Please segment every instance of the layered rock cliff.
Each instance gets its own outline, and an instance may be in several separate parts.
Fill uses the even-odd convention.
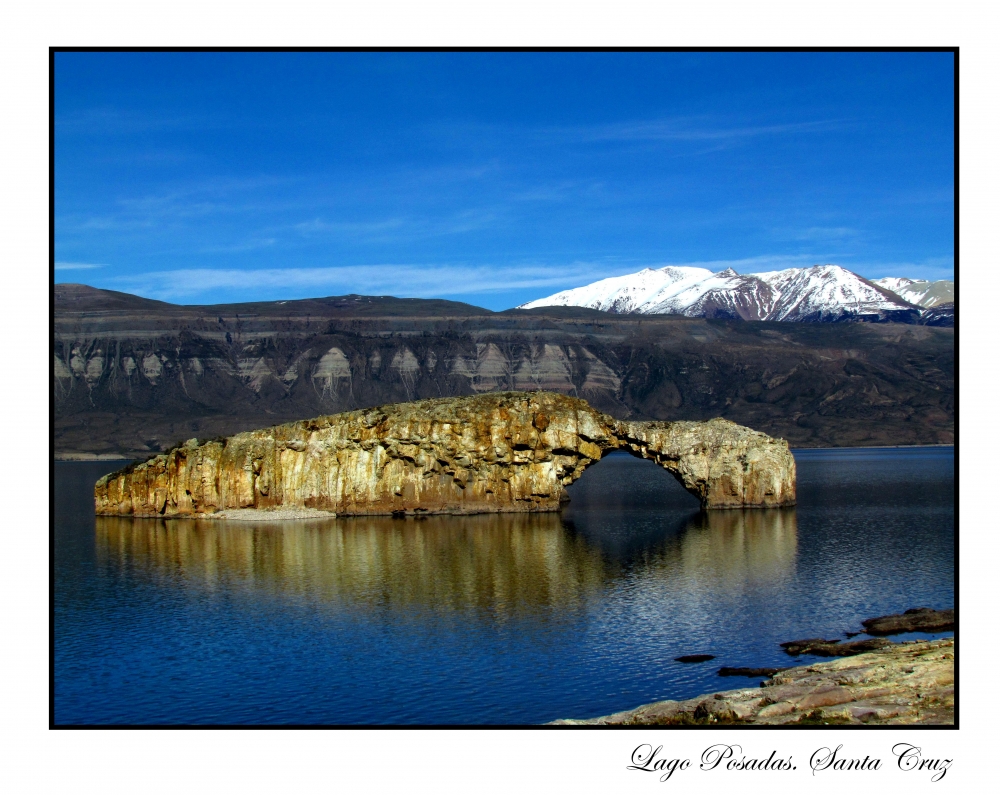
[[[795,447],[857,446],[952,443],[954,427],[954,329],[886,323],[765,323],[655,315],[623,315],[567,306],[497,313],[456,302],[352,296],[250,304],[179,306],[77,285],[56,285],[52,361],[55,456],[142,458],[165,451],[191,437],[214,438],[296,420],[406,401],[517,390],[544,390],[584,398],[594,407],[619,419],[668,421],[725,418],[787,440]]]
[[[509,392],[390,405],[291,423],[202,443],[196,440],[102,478],[95,486],[96,513],[147,516],[205,515],[228,509],[310,508],[342,515],[409,513],[472,513],[558,510],[566,496],[564,488],[609,450],[624,449],[666,467],[707,509],[787,505],[795,502],[795,465],[787,443],[720,418],[704,422],[624,422],[598,412],[581,399],[549,392]]]

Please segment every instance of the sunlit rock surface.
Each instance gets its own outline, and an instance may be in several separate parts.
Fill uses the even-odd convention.
[[[205,516],[229,509],[312,509],[340,515],[556,511],[566,499],[565,488],[608,450],[623,449],[666,467],[707,509],[789,505],[795,502],[795,464],[786,442],[719,418],[705,422],[623,422],[594,410],[585,400],[549,392],[506,392],[396,404],[291,423],[206,442],[195,440],[100,479],[94,488],[97,514],[148,516]]]
[[[567,725],[589,724],[610,725],[710,725],[715,724],[804,725],[866,724],[875,725],[954,725],[954,638],[891,645],[881,650],[846,658],[783,670],[757,687],[725,691],[682,701],[663,701],[607,716],[584,720],[562,719],[552,723]]]

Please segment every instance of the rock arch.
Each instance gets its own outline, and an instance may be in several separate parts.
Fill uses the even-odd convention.
[[[606,452],[619,449],[656,462],[671,472],[705,509],[763,507],[795,504],[795,464],[786,442],[719,418],[704,422],[642,422],[617,420],[594,410],[584,400],[551,392],[503,392],[390,405],[296,422],[203,443],[196,440],[102,478],[95,486],[95,507],[98,514],[149,516],[209,515],[230,509],[313,509],[342,515],[554,511],[567,499],[565,488]]]

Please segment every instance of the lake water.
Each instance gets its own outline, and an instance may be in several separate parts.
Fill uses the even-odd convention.
[[[781,641],[859,631],[861,619],[921,606],[943,608],[954,606],[954,459],[952,448],[797,450],[799,506],[789,509],[701,513],[695,500],[654,463],[615,453],[592,467],[570,489],[572,501],[561,514],[415,518],[360,518],[257,524],[213,521],[94,518],[92,483],[119,463],[57,463],[56,467],[55,558],[55,723],[537,724],[565,717],[593,717],[668,698],[678,699],[756,684],[760,679],[718,677],[719,666],[782,666],[818,659],[789,657],[777,646]],[[717,659],[701,664],[678,664],[673,657],[713,653]]]

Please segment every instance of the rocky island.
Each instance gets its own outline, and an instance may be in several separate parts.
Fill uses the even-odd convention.
[[[551,392],[504,392],[388,405],[285,424],[209,441],[192,440],[100,479],[95,486],[96,514],[146,516],[209,516],[228,511],[312,511],[343,515],[556,511],[567,499],[565,488],[608,451],[623,450],[655,462],[671,472],[705,509],[792,506],[796,495],[796,465],[786,442],[723,419],[671,422],[618,420],[594,409],[582,399]]]

